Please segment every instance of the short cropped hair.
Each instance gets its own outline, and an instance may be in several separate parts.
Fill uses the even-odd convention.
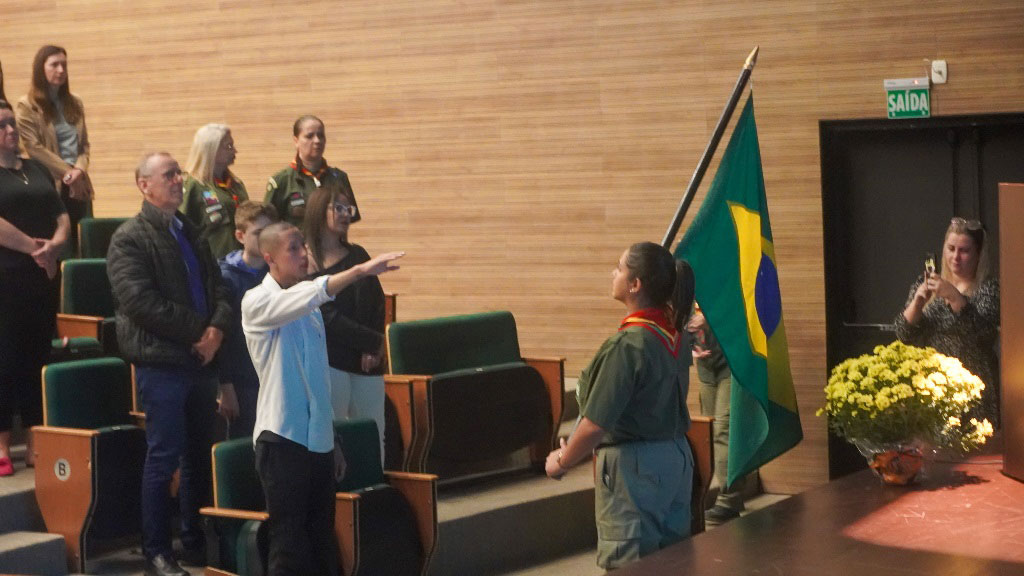
[[[162,156],[171,157],[170,153],[162,151],[158,152],[147,152],[142,155],[135,169],[135,178],[136,182],[143,177],[147,177],[150,175],[149,170],[149,163],[150,159],[156,156]]]
[[[235,229],[244,233],[248,228],[251,223],[261,217],[265,217],[273,223],[278,221],[279,217],[276,209],[273,205],[263,202],[247,201],[241,203],[237,208],[235,214]]]
[[[272,253],[278,246],[282,236],[293,231],[299,232],[298,228],[286,221],[280,221],[267,226],[260,234],[258,240],[260,254]]]

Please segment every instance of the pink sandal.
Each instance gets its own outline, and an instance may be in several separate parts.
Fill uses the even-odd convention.
[[[10,476],[14,474],[14,470],[12,462],[9,456],[4,457],[0,458],[0,477],[5,476]]]

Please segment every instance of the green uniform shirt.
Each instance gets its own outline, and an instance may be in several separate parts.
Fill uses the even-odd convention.
[[[293,168],[289,166],[275,174],[269,180],[264,201],[274,206],[282,220],[288,221],[302,230],[306,206],[309,196],[320,186],[334,185],[349,194],[357,208],[355,216],[351,218],[351,222],[358,222],[361,217],[350,182],[346,173],[336,167],[328,167],[322,178],[316,179],[303,173],[300,169]]]
[[[183,186],[184,192],[181,210],[200,230],[207,239],[215,258],[220,259],[232,251],[241,248],[241,244],[234,237],[235,225],[234,218],[237,205],[249,199],[244,184],[236,178],[232,178],[228,189],[205,183],[185,174]]]
[[[605,341],[579,379],[577,393],[581,415],[588,418],[607,432],[602,443],[618,443],[645,440],[664,440],[682,437],[688,430],[691,421],[684,401],[688,392],[690,355],[685,341],[681,347],[678,358],[673,356],[657,337],[641,326],[632,326],[618,332]]]
[[[731,374],[728,363],[720,345],[710,330],[706,328],[702,331],[703,343],[700,342],[701,335],[698,335],[698,345],[711,352],[709,357],[696,359],[696,365],[699,379],[703,382],[708,383],[717,383],[730,378]]]

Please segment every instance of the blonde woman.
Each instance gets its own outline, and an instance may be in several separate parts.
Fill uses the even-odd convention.
[[[224,124],[211,123],[197,129],[188,158],[185,164],[184,194],[181,210],[191,221],[199,227],[208,241],[215,258],[219,259],[242,247],[235,236],[235,212],[239,204],[249,199],[244,183],[229,169],[236,157],[236,151],[230,127]]]
[[[988,277],[986,231],[979,221],[955,217],[951,221],[944,238],[941,273],[923,275],[911,286],[905,310],[896,317],[897,337],[905,343],[918,346],[929,346],[946,355],[960,359],[964,366],[986,383],[978,416],[988,418],[996,428],[999,424],[999,373],[995,347],[997,342],[1000,314],[999,285],[997,279]]]

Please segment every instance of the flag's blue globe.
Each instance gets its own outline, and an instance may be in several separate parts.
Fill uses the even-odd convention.
[[[774,263],[767,254],[762,253],[762,257],[759,266],[755,287],[755,305],[762,330],[767,338],[771,338],[780,321],[782,313],[777,271]]]

